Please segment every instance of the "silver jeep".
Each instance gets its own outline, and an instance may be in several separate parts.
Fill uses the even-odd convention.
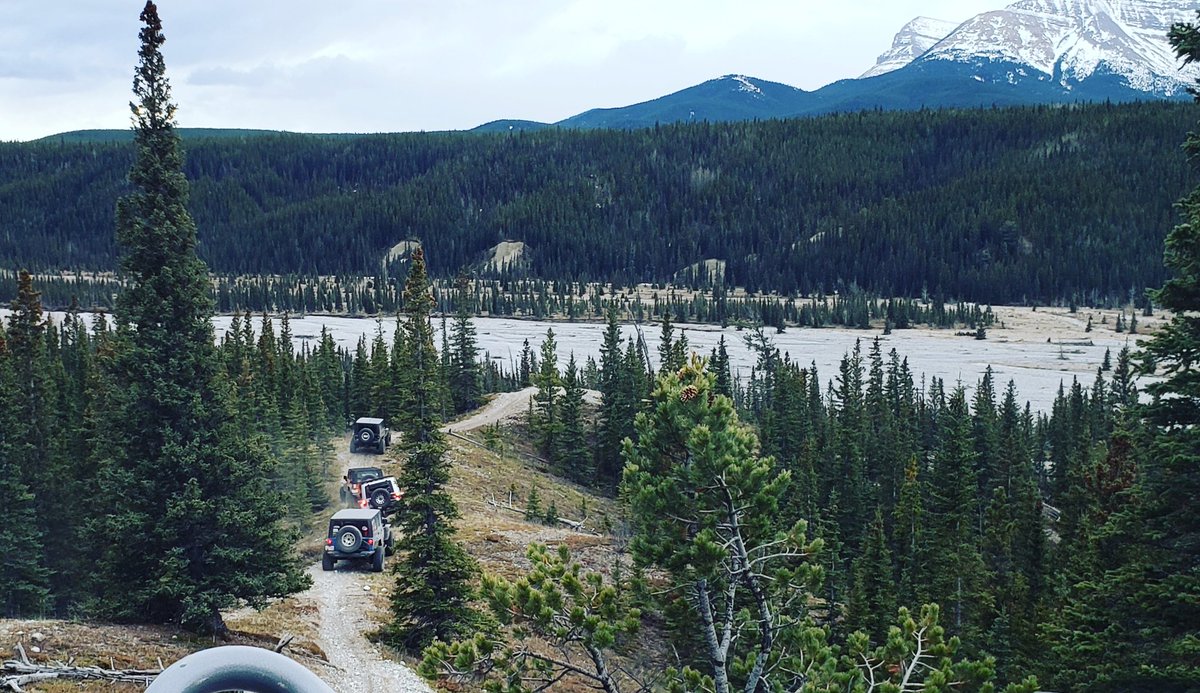
[[[381,512],[376,509],[343,509],[334,514],[329,521],[322,562],[322,569],[328,571],[333,570],[338,560],[370,560],[373,572],[383,572],[385,555],[391,553],[393,548],[393,538],[390,525],[386,522]]]

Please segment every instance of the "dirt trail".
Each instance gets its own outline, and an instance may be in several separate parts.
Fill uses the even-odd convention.
[[[387,658],[381,647],[367,640],[364,634],[377,629],[377,621],[370,616],[380,608],[375,594],[391,587],[394,580],[389,570],[394,557],[389,557],[384,573],[374,574],[365,563],[339,562],[335,571],[325,571],[316,563],[308,571],[313,579],[313,587],[296,597],[315,605],[317,609],[318,643],[326,655],[331,666],[317,671],[338,693],[430,693],[431,689],[410,668],[399,662]],[[341,476],[348,467],[381,466],[390,474],[391,460],[378,455],[348,452],[349,441],[347,436],[339,443],[335,465],[336,476],[330,487],[333,499],[337,496]]]
[[[318,607],[319,643],[333,668],[319,673],[339,693],[429,693],[431,689],[407,666],[385,658],[379,647],[366,639],[364,633],[376,628],[366,614],[373,608],[371,592],[386,584],[386,574],[377,576],[360,567],[339,565],[337,570],[326,572],[316,565],[308,570],[313,579],[313,587],[299,597],[312,600]]]
[[[518,391],[500,393],[472,415],[443,427],[444,432],[463,432],[498,423],[521,415],[528,411],[529,402],[539,389],[531,386]],[[584,390],[584,400],[597,405],[600,400],[600,392],[593,390]]]
[[[483,407],[467,418],[442,427],[444,432],[463,432],[495,424],[503,420],[513,418],[527,411],[530,399],[537,391],[537,387],[528,387],[518,391],[500,393]]]

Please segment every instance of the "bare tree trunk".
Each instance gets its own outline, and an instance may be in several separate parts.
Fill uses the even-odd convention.
[[[702,578],[695,583],[695,592],[696,604],[703,626],[703,634],[709,650],[709,659],[712,665],[715,693],[729,693],[729,685],[727,667],[727,643],[724,647],[718,638],[715,624],[707,579]]]

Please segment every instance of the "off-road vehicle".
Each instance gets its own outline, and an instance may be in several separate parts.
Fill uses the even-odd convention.
[[[343,483],[339,492],[341,502],[343,506],[355,506],[360,496],[361,485],[365,482],[383,477],[383,470],[378,467],[354,467],[348,469],[343,478]]]
[[[381,510],[385,518],[396,512],[403,495],[394,477],[385,477],[361,483],[358,504],[360,508]]]
[[[391,527],[386,522],[381,512],[374,509],[343,509],[334,514],[329,521],[321,567],[326,571],[333,570],[338,560],[370,560],[373,572],[383,572],[385,555],[392,552],[393,542]]]
[[[391,441],[390,428],[386,426],[382,418],[360,417],[352,424],[352,435],[350,443],[350,452],[355,453],[364,450],[373,451],[382,455]]]

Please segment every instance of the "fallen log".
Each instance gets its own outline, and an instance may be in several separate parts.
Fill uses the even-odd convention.
[[[47,664],[36,663],[27,661],[7,660],[0,667],[0,690],[22,691],[21,685],[49,679],[96,680],[137,683],[149,685],[162,670],[116,669],[107,669],[97,666],[79,667],[56,662]]]
[[[487,501],[488,505],[496,508],[510,511],[524,517],[527,515],[527,508],[519,507],[510,502],[504,503],[497,501],[494,497],[490,497]],[[595,533],[588,530],[584,527],[587,518],[577,521],[572,520],[557,516],[556,521],[576,532],[595,535]]]

